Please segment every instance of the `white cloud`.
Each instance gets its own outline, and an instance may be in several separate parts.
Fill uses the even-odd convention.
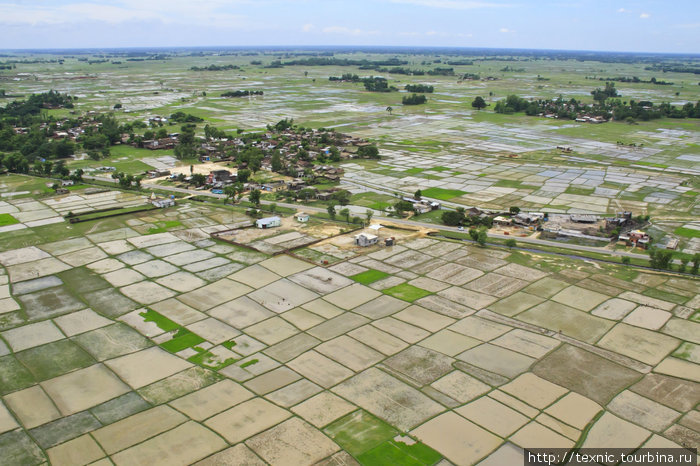
[[[623,8],[620,8],[616,11],[619,13],[623,13],[627,11]]]
[[[651,15],[647,13],[642,13],[641,15],[640,13],[640,18],[645,19],[647,19],[651,17]]]
[[[331,26],[323,28],[322,32],[328,34],[336,34],[358,36],[371,35],[375,35],[379,34],[379,31],[372,31],[364,30],[357,28],[350,28],[342,26]]]
[[[312,24],[308,23],[309,24],[304,24],[301,29],[302,29],[303,32],[310,32],[316,27]]]
[[[455,0],[390,0],[391,3],[406,4],[422,6],[434,8],[447,9],[467,10],[469,9],[492,8],[498,8],[509,7],[512,5],[477,1]]]
[[[112,0],[114,1],[93,2],[87,1],[70,3],[59,5],[44,2],[32,4],[28,2],[14,3],[0,3],[0,24],[26,24],[30,25],[47,24],[74,24],[84,22],[104,22],[113,24],[137,21],[154,21],[169,24],[205,25],[211,27],[227,27],[245,24],[243,16],[227,13],[232,5],[249,3],[245,0],[230,1],[220,0],[199,1],[195,0]]]
[[[500,27],[499,32],[504,33],[508,33],[515,32],[507,28],[501,28]]]

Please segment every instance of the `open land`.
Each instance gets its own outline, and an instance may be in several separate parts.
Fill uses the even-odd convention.
[[[65,214],[144,204],[149,192],[76,189],[54,196],[45,179],[8,174],[0,178],[0,464],[477,464],[517,464],[527,447],[606,447],[614,439],[628,449],[649,446],[696,448],[700,443],[700,281],[690,276],[432,237],[425,230],[381,221],[379,244],[365,248],[353,244],[356,226],[315,216],[304,226],[285,213],[278,229],[256,230],[242,208],[179,199],[174,207],[69,224]],[[510,93],[547,98],[557,95],[584,97],[599,83],[583,76],[629,74],[650,77],[641,64],[562,60],[522,62],[524,72],[499,72],[507,60],[454,66],[458,72],[498,76],[499,81],[457,81],[456,76],[391,76],[391,81],[436,85],[427,105],[401,108],[396,93],[368,93],[356,84],[328,82],[349,69],[333,66],[267,68],[249,63],[256,58],[267,64],[277,56],[263,52],[255,56],[179,56],[166,61],[88,64],[69,57],[62,63],[22,64],[0,75],[9,95],[54,89],[80,96],[76,108],[104,112],[121,102],[123,120],[187,111],[222,129],[254,131],[287,117],[310,127],[331,127],[378,142],[382,160],[345,160],[340,186],[350,190],[357,212],[383,211],[396,192],[411,194],[417,189],[449,204],[504,210],[513,205],[551,212],[609,214],[623,209],[650,215],[661,236],[680,229],[682,250],[697,251],[700,130],[697,120],[658,120],[631,125],[620,122],[593,125],[471,109],[472,98],[492,92],[489,104]],[[135,173],[163,164],[188,173],[191,161],[179,162],[168,154],[120,146],[108,161],[74,160],[69,167],[88,169],[107,164]],[[697,84],[681,73],[664,73],[673,86],[617,83],[623,96],[678,102],[697,101]],[[217,95],[232,88],[265,90],[264,96],[228,100]],[[189,67],[233,63],[237,70],[198,73]],[[418,68],[426,56],[405,55]],[[617,145],[618,140],[643,144],[643,148]]]

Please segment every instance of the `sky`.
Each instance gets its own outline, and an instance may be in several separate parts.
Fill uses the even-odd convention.
[[[0,49],[223,46],[317,46],[321,45],[478,47],[678,53],[700,53],[700,0],[561,0],[283,0],[16,0],[12,1],[0,0]]]

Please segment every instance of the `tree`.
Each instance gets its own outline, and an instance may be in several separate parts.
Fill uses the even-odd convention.
[[[331,196],[332,199],[342,206],[346,205],[349,203],[350,199],[350,195],[349,191],[345,190],[341,190],[334,192]]]
[[[693,257],[693,265],[691,269],[691,273],[695,275],[697,275],[700,267],[700,253],[695,253]]]
[[[206,182],[206,177],[205,175],[200,173],[196,173],[191,176],[191,181],[196,187],[203,186]]]
[[[515,239],[510,238],[505,241],[505,245],[510,248],[516,247],[517,243]]]
[[[196,153],[195,149],[193,144],[178,144],[174,149],[174,154],[177,159],[180,160],[190,159],[195,157]]]
[[[350,223],[350,211],[348,208],[344,208],[340,210],[339,214],[346,217],[346,222]]]
[[[392,115],[393,109],[391,106],[388,106],[386,109],[387,112],[391,115]]]
[[[237,171],[237,181],[241,183],[245,183],[249,180],[251,173],[251,171],[247,169],[241,169]]]
[[[78,169],[74,171],[70,178],[76,183],[79,183],[83,181],[83,178],[84,170],[80,168],[78,168]]]
[[[253,189],[249,194],[249,199],[254,205],[259,206],[260,202],[261,191],[257,189]]]
[[[671,262],[674,254],[670,251],[664,250],[660,250],[654,247],[649,250],[650,262],[650,267],[658,269],[670,269]]]
[[[379,159],[380,157],[378,149],[375,145],[370,145],[364,146],[358,148],[357,152],[357,156],[361,158]]]
[[[366,216],[366,220],[368,225],[370,223],[373,216],[373,210],[369,209],[367,209],[365,214]]]
[[[469,233],[470,238],[474,241],[477,241],[479,236],[479,232],[474,228],[470,228],[468,233]]]
[[[271,167],[272,171],[279,173],[283,171],[284,169],[284,165],[281,159],[280,155],[278,151],[275,151],[272,156],[271,159]]]
[[[684,257],[680,259],[681,264],[679,266],[679,272],[684,273],[686,270],[689,259],[685,257]]]
[[[627,265],[629,265],[631,261],[630,257],[628,256],[622,256],[621,260],[622,264]]]
[[[335,205],[334,204],[330,204],[329,206],[328,204],[327,211],[328,213],[330,218],[333,220],[335,219],[336,215]]]
[[[481,96],[477,96],[471,104],[472,107],[478,109],[476,110],[480,110],[486,107],[487,105],[485,101]]]
[[[487,231],[485,228],[481,228],[478,232],[476,240],[478,244],[482,247],[486,245],[487,237],[488,239]]]
[[[422,196],[422,192],[419,188],[414,194],[414,199],[419,200],[421,200]]]
[[[443,211],[441,218],[443,223],[449,226],[459,226],[464,219],[464,215],[458,212],[454,211]]]
[[[513,206],[509,208],[510,215],[511,214],[516,215],[520,213],[520,208],[516,206]]]
[[[404,212],[409,212],[413,210],[413,203],[406,201],[402,200],[394,204],[394,208],[398,216],[401,217],[403,216]]]
[[[235,183],[224,188],[224,194],[226,195],[225,202],[229,200],[229,199],[233,202],[238,194],[242,192],[243,188],[242,184],[240,183]]]

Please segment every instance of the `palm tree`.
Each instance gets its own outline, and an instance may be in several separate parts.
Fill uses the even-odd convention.
[[[386,109],[387,112],[391,115],[393,111],[393,108],[390,106],[389,105]]]

